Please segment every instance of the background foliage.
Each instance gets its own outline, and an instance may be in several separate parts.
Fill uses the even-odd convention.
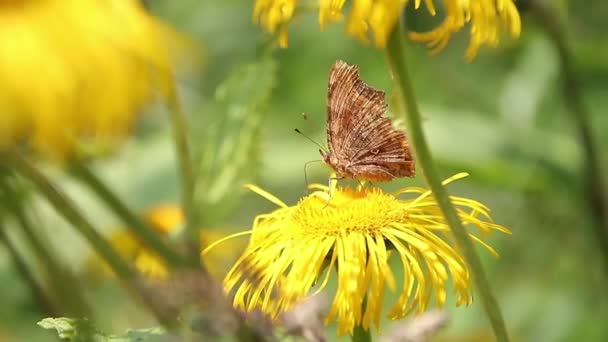
[[[472,176],[450,188],[452,192],[480,200],[492,208],[495,220],[513,230],[513,237],[496,235],[491,242],[502,254],[499,260],[481,252],[514,339],[524,341],[599,341],[608,338],[608,300],[605,292],[608,277],[593,229],[589,205],[584,198],[583,150],[560,88],[560,66],[554,45],[523,6],[523,34],[520,40],[504,42],[499,50],[484,49],[472,64],[462,58],[467,36],[462,33],[441,54],[431,57],[424,47],[410,44],[410,62],[429,140],[444,177],[463,170]],[[303,163],[320,158],[316,147],[292,131],[296,127],[324,143],[326,85],[329,67],[337,58],[360,65],[363,80],[377,88],[390,90],[390,81],[382,52],[343,35],[344,25],[331,25],[326,32],[319,33],[315,16],[300,16],[290,27],[290,48],[272,52],[267,37],[251,23],[251,3],[237,0],[183,1],[150,0],[151,11],[194,37],[206,50],[206,68],[180,86],[191,125],[194,148],[203,155],[197,162],[203,185],[199,196],[203,226],[226,233],[247,228],[256,214],[273,206],[241,188],[244,182],[254,181],[290,204],[306,193]],[[160,110],[152,110],[140,125],[137,134],[119,154],[94,164],[103,177],[131,206],[142,210],[157,203],[178,202],[178,185],[169,125]],[[608,131],[608,96],[608,31],[601,13],[607,13],[608,5],[602,0],[558,2],[568,30],[575,63],[603,171],[608,165],[608,139],[603,133]],[[87,296],[95,308],[98,327],[104,331],[120,334],[129,328],[148,328],[152,321],[113,281],[92,281],[85,271],[90,252],[83,241],[43,203],[38,203],[38,233],[87,284]],[[4,249],[0,247],[0,341],[53,340],[54,335],[34,325],[42,318]],[[482,317],[479,304],[467,309],[448,307],[453,319],[437,341],[492,340],[491,332]],[[119,229],[116,218],[61,172],[53,170],[55,176],[91,218],[109,234]],[[307,169],[310,181],[325,182],[328,169],[320,164],[313,164]],[[418,12],[407,19],[411,27],[424,27],[430,19]],[[416,180],[402,179],[387,185],[387,189],[423,183],[420,176]]]

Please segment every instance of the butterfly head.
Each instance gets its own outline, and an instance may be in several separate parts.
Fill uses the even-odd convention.
[[[319,151],[322,157],[324,162],[328,164],[330,164],[330,153],[325,151],[321,149],[319,149]]]
[[[337,158],[330,152],[322,151],[324,150],[319,150],[324,162],[329,165],[337,171],[335,167],[339,164]]]
[[[322,150],[319,150],[324,162],[328,165],[341,176],[346,176],[350,175],[350,173],[345,166],[345,164],[338,159],[334,154],[330,152],[326,152]]]

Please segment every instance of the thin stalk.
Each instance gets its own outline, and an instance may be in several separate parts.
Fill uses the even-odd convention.
[[[13,165],[17,168],[18,172],[31,181],[54,208],[61,215],[77,229],[92,247],[110,266],[121,279],[126,280],[134,278],[136,273],[121,257],[103,237],[97,232],[93,226],[79,211],[75,203],[51,183],[40,171],[21,156],[15,153],[11,156]]]
[[[599,155],[594,143],[593,132],[589,120],[590,116],[585,105],[577,77],[565,27],[554,7],[546,1],[532,0],[529,4],[530,11],[549,37],[556,49],[560,63],[561,73],[561,86],[565,103],[569,110],[570,118],[578,131],[579,138],[583,149],[584,157],[584,167],[585,197],[593,220],[594,232],[604,259],[604,267],[608,273],[608,195],[606,191]]]
[[[56,304],[48,295],[38,282],[28,266],[21,256],[16,247],[10,240],[5,231],[5,227],[0,227],[0,242],[4,244],[12,259],[17,271],[30,290],[33,299],[42,315],[49,317],[58,317],[61,313]]]
[[[370,331],[368,330],[362,329],[364,328],[359,325],[357,326],[356,326],[352,336],[351,337],[351,341],[354,342],[371,342],[372,340]]]
[[[200,218],[196,211],[195,200],[195,192],[196,182],[193,165],[189,137],[186,118],[179,101],[176,89],[172,85],[167,101],[172,126],[181,185],[181,199],[182,205],[185,215],[185,231],[183,235],[185,244],[188,249],[188,256],[191,262],[195,262],[200,265],[200,260],[198,223]]]
[[[130,210],[127,206],[89,167],[79,162],[77,162],[71,165],[72,174],[84,184],[102,200],[116,215],[122,219],[128,229],[133,233],[147,246],[153,250],[170,265],[177,267],[185,266],[186,262],[183,257],[170,248],[164,240],[156,233],[141,219]]]
[[[185,228],[182,237],[182,241],[187,249],[187,255],[189,266],[198,268],[202,273],[208,273],[201,259],[199,225],[201,221],[200,215],[196,207],[195,197],[196,186],[200,186],[196,181],[191,151],[186,117],[179,101],[176,89],[172,85],[167,98],[167,103],[170,114],[177,159],[180,177],[181,191],[181,201],[185,216]],[[244,317],[237,315],[240,325],[235,337],[239,341],[248,341],[261,339],[253,328],[249,326]]]
[[[447,191],[442,185],[441,180],[435,167],[421,124],[421,117],[413,87],[407,67],[405,49],[405,36],[401,21],[391,33],[386,51],[390,68],[394,78],[395,89],[398,105],[397,114],[406,119],[410,139],[415,149],[417,160],[429,186],[445,218],[453,233],[455,239],[463,253],[472,273],[472,277],[498,342],[507,342],[509,339],[503,318],[499,307],[486,276],[480,259],[468,234],[461,222],[449,198]]]
[[[200,246],[199,226],[201,219],[200,215],[196,207],[195,197],[196,187],[198,186],[195,175],[191,151],[186,117],[183,111],[174,85],[171,85],[167,99],[167,104],[170,115],[180,178],[181,192],[181,201],[185,216],[185,228],[182,237],[182,241],[187,249],[188,263],[193,267],[198,268],[201,272],[206,273],[206,269],[201,259]],[[239,316],[240,326],[236,339],[240,341],[252,340],[245,336],[257,336],[254,329],[249,326],[243,317]]]
[[[20,200],[15,201],[7,204],[15,218],[21,227],[23,232],[30,247],[37,259],[43,267],[41,268],[46,274],[50,287],[60,302],[61,306],[65,308],[64,315],[93,319],[92,312],[85,298],[84,292],[74,276],[61,262],[58,257],[48,245],[41,240],[40,236],[25,213],[23,205]],[[5,184],[3,184],[4,191],[8,194],[15,193]],[[13,198],[18,197],[13,194]]]
[[[17,153],[14,153],[8,156],[13,167],[22,175],[34,184],[40,192],[56,210],[62,216],[85,238],[90,245],[108,264],[131,293],[139,296],[150,311],[154,314],[161,324],[171,329],[176,326],[176,317],[168,317],[155,301],[157,299],[146,295],[143,291],[137,272],[127,263],[122,258],[104,238],[98,233],[94,227],[80,212],[70,198],[53,185],[47,177],[22,156]]]

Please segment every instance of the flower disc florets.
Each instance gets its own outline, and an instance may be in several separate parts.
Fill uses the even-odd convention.
[[[381,228],[402,220],[405,213],[401,204],[392,195],[385,193],[380,188],[366,188],[362,190],[357,190],[349,188],[339,188],[331,198],[326,192],[317,192],[312,195],[301,200],[299,204],[294,208],[291,219],[293,223],[293,233],[302,236],[318,234],[334,237],[338,237],[342,234],[354,233],[369,234],[379,233]]]

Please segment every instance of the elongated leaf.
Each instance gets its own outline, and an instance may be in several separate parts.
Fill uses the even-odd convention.
[[[268,56],[256,62],[238,66],[216,90],[214,101],[204,113],[205,119],[195,134],[200,136],[197,165],[199,166],[198,179],[200,185],[197,189],[197,199],[203,212],[204,225],[212,224],[228,213],[235,204],[243,190],[242,185],[253,180],[259,165],[259,134],[265,106],[276,82],[276,62]]]

